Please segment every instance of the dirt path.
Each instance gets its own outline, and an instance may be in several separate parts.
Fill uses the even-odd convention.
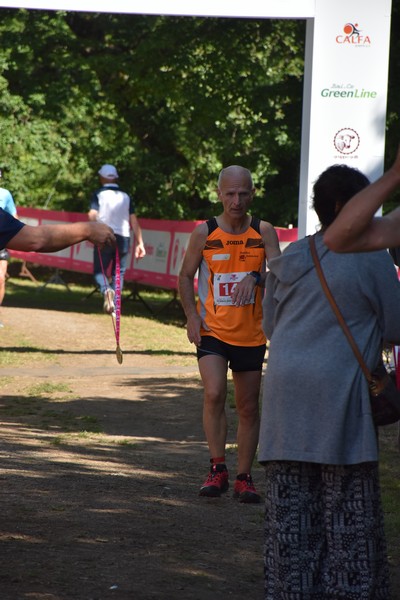
[[[208,454],[201,426],[202,393],[195,364],[182,367],[159,356],[150,356],[125,347],[123,365],[117,364],[109,321],[103,316],[30,309],[8,308],[3,315],[5,326],[0,332],[3,350],[15,348],[20,359],[19,363],[4,361],[0,373],[2,386],[1,411],[1,459],[0,600],[143,600],[154,599],[171,600],[262,599],[262,505],[240,505],[229,493],[221,499],[209,500],[198,497],[198,488],[206,473]],[[256,485],[262,490],[263,471],[256,467],[254,474]],[[235,452],[233,448],[228,458],[234,474]]]

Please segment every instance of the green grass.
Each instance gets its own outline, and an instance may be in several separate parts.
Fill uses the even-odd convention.
[[[98,433],[100,429],[97,418],[87,415],[76,414],[71,410],[63,408],[65,402],[71,402],[74,398],[70,386],[64,383],[43,382],[26,387],[17,380],[13,382],[12,378],[1,378],[2,389],[12,389],[14,395],[10,396],[4,393],[0,400],[0,415],[22,420],[30,426],[47,431],[54,431],[77,432],[88,431]]]
[[[127,439],[117,440],[117,445],[122,446],[126,448],[131,448],[133,449],[139,447],[139,444],[136,442],[132,442],[131,440]]]
[[[126,282],[123,293],[120,337],[122,350],[135,347],[135,352],[166,358],[168,363],[187,366],[196,364],[194,347],[187,339],[185,326],[186,320],[182,309],[171,291],[134,287],[132,283]],[[69,291],[62,285],[51,284],[43,287],[44,283],[50,278],[52,271],[42,267],[31,270],[40,282],[40,286],[28,279],[19,277],[19,263],[15,262],[10,265],[9,271],[12,275],[7,284],[5,306],[44,309],[66,312],[77,312],[94,315],[102,315],[102,299],[98,292],[92,294],[94,287],[90,275],[64,272],[60,275],[68,283]],[[6,348],[0,355],[0,366],[10,366],[15,362],[19,361],[20,366],[25,366],[29,361],[42,362],[57,362],[57,354],[47,353],[37,343],[28,357],[23,351],[24,347],[33,346],[21,337],[15,345],[16,351]]]
[[[32,386],[26,390],[27,395],[32,396],[36,396],[51,395],[60,393],[65,394],[71,394],[72,392],[70,388],[67,384],[63,383],[57,383],[45,382]]]
[[[56,356],[45,349],[36,344],[33,344],[23,337],[13,340],[13,348],[4,347],[0,354],[0,367],[14,367],[16,362],[21,367],[28,364],[47,363],[47,364],[56,362]],[[7,340],[2,343],[6,344]]]
[[[21,265],[20,261],[12,260],[8,270],[10,277],[7,282],[5,305],[38,308],[46,307],[51,310],[69,311],[90,314],[102,314],[102,299],[99,292],[94,290],[93,278],[90,274],[76,273],[66,271],[59,274],[65,282],[69,289],[60,284],[49,284],[44,287],[53,274],[54,270],[49,268],[27,265],[39,283],[35,283],[28,278],[19,276]],[[136,285],[131,282],[127,281],[124,286],[122,297],[122,314],[127,317],[132,316],[143,317],[148,320],[153,320],[159,323],[172,324],[179,327],[184,327],[185,319],[181,306],[176,300],[172,291]]]
[[[29,427],[33,427],[47,431],[81,432],[86,431],[93,433],[97,433],[101,431],[97,418],[89,415],[85,415],[77,414],[71,410],[63,409],[63,405],[58,398],[59,408],[53,408],[55,406],[51,396],[47,396],[42,393],[34,396],[30,390],[27,396],[2,396],[0,402],[0,416],[7,417],[12,417],[18,420],[23,420]],[[64,400],[69,400],[69,398],[64,397]]]
[[[196,360],[194,348],[188,341],[185,328],[180,324],[179,325],[167,323],[150,318],[136,316],[134,317],[126,317],[122,320],[121,329],[121,340],[123,340],[123,348],[135,347],[135,353],[142,353],[148,355],[159,356],[165,358],[167,363],[185,366],[193,365],[196,368]]]

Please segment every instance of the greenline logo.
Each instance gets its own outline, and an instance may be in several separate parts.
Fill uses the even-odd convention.
[[[326,98],[346,98],[363,99],[373,99],[377,98],[378,93],[376,91],[356,88],[352,84],[345,85],[341,85],[335,84],[329,88],[323,88],[321,91],[321,97]]]

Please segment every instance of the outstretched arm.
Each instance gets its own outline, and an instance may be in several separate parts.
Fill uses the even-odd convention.
[[[101,247],[115,244],[115,237],[111,228],[104,224],[95,222],[79,222],[75,223],[32,226],[25,225],[7,244],[7,248],[14,250],[44,252],[54,252],[86,240]]]
[[[381,217],[374,217],[375,213],[383,203],[400,185],[400,147],[395,162],[379,179],[356,194],[342,209],[334,221],[327,229],[324,235],[324,241],[331,250],[338,252],[348,252],[371,251],[392,247],[400,246],[400,207]]]

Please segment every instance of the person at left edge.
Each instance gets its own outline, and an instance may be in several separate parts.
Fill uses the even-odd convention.
[[[93,223],[88,221],[64,224],[46,224],[35,226],[31,226],[27,225],[10,215],[2,209],[0,209],[0,249],[6,247],[12,250],[16,250],[28,252],[55,252],[84,241],[88,241],[100,247],[115,245],[116,240],[112,229],[107,225],[100,223]]]
[[[0,307],[1,307],[4,299],[7,274],[8,263],[10,256],[6,248],[0,250]],[[12,215],[13,217],[17,218],[17,212],[13,197],[10,191],[4,187],[0,187],[0,208]],[[0,180],[3,176],[3,169],[0,168]],[[0,327],[3,327],[3,323],[0,321]]]
[[[187,319],[187,333],[189,341],[197,347],[198,365],[204,389],[203,412],[203,426],[208,445],[211,463],[209,473],[200,490],[200,496],[218,497],[229,489],[228,470],[225,461],[225,450],[227,434],[227,419],[225,410],[228,366],[232,371],[238,420],[237,436],[238,456],[237,473],[234,485],[234,497],[245,503],[257,503],[261,501],[252,480],[251,470],[257,447],[259,431],[259,396],[262,366],[266,348],[266,340],[262,328],[261,288],[265,281],[265,260],[280,254],[278,238],[272,224],[247,214],[255,191],[250,171],[237,164],[224,168],[219,175],[217,193],[222,206],[222,213],[206,222],[197,226],[191,235],[179,276],[180,297]],[[197,306],[194,293],[194,276],[199,269]]]
[[[133,229],[135,244],[135,258],[139,259],[144,257],[146,253],[142,236],[142,232],[135,213],[134,203],[128,194],[121,190],[117,182],[119,177],[116,167],[110,164],[104,164],[98,172],[101,186],[92,196],[88,216],[90,221],[98,221],[108,224],[116,234],[116,244],[120,261],[120,290],[122,291],[124,278],[130,246],[130,229]],[[114,299],[115,295],[116,253],[116,248],[104,248],[101,252],[101,260],[98,252],[94,252],[93,263],[93,270],[95,282],[104,299],[103,309],[106,313],[111,314],[115,311]],[[111,287],[105,274],[106,274],[111,263]]]

